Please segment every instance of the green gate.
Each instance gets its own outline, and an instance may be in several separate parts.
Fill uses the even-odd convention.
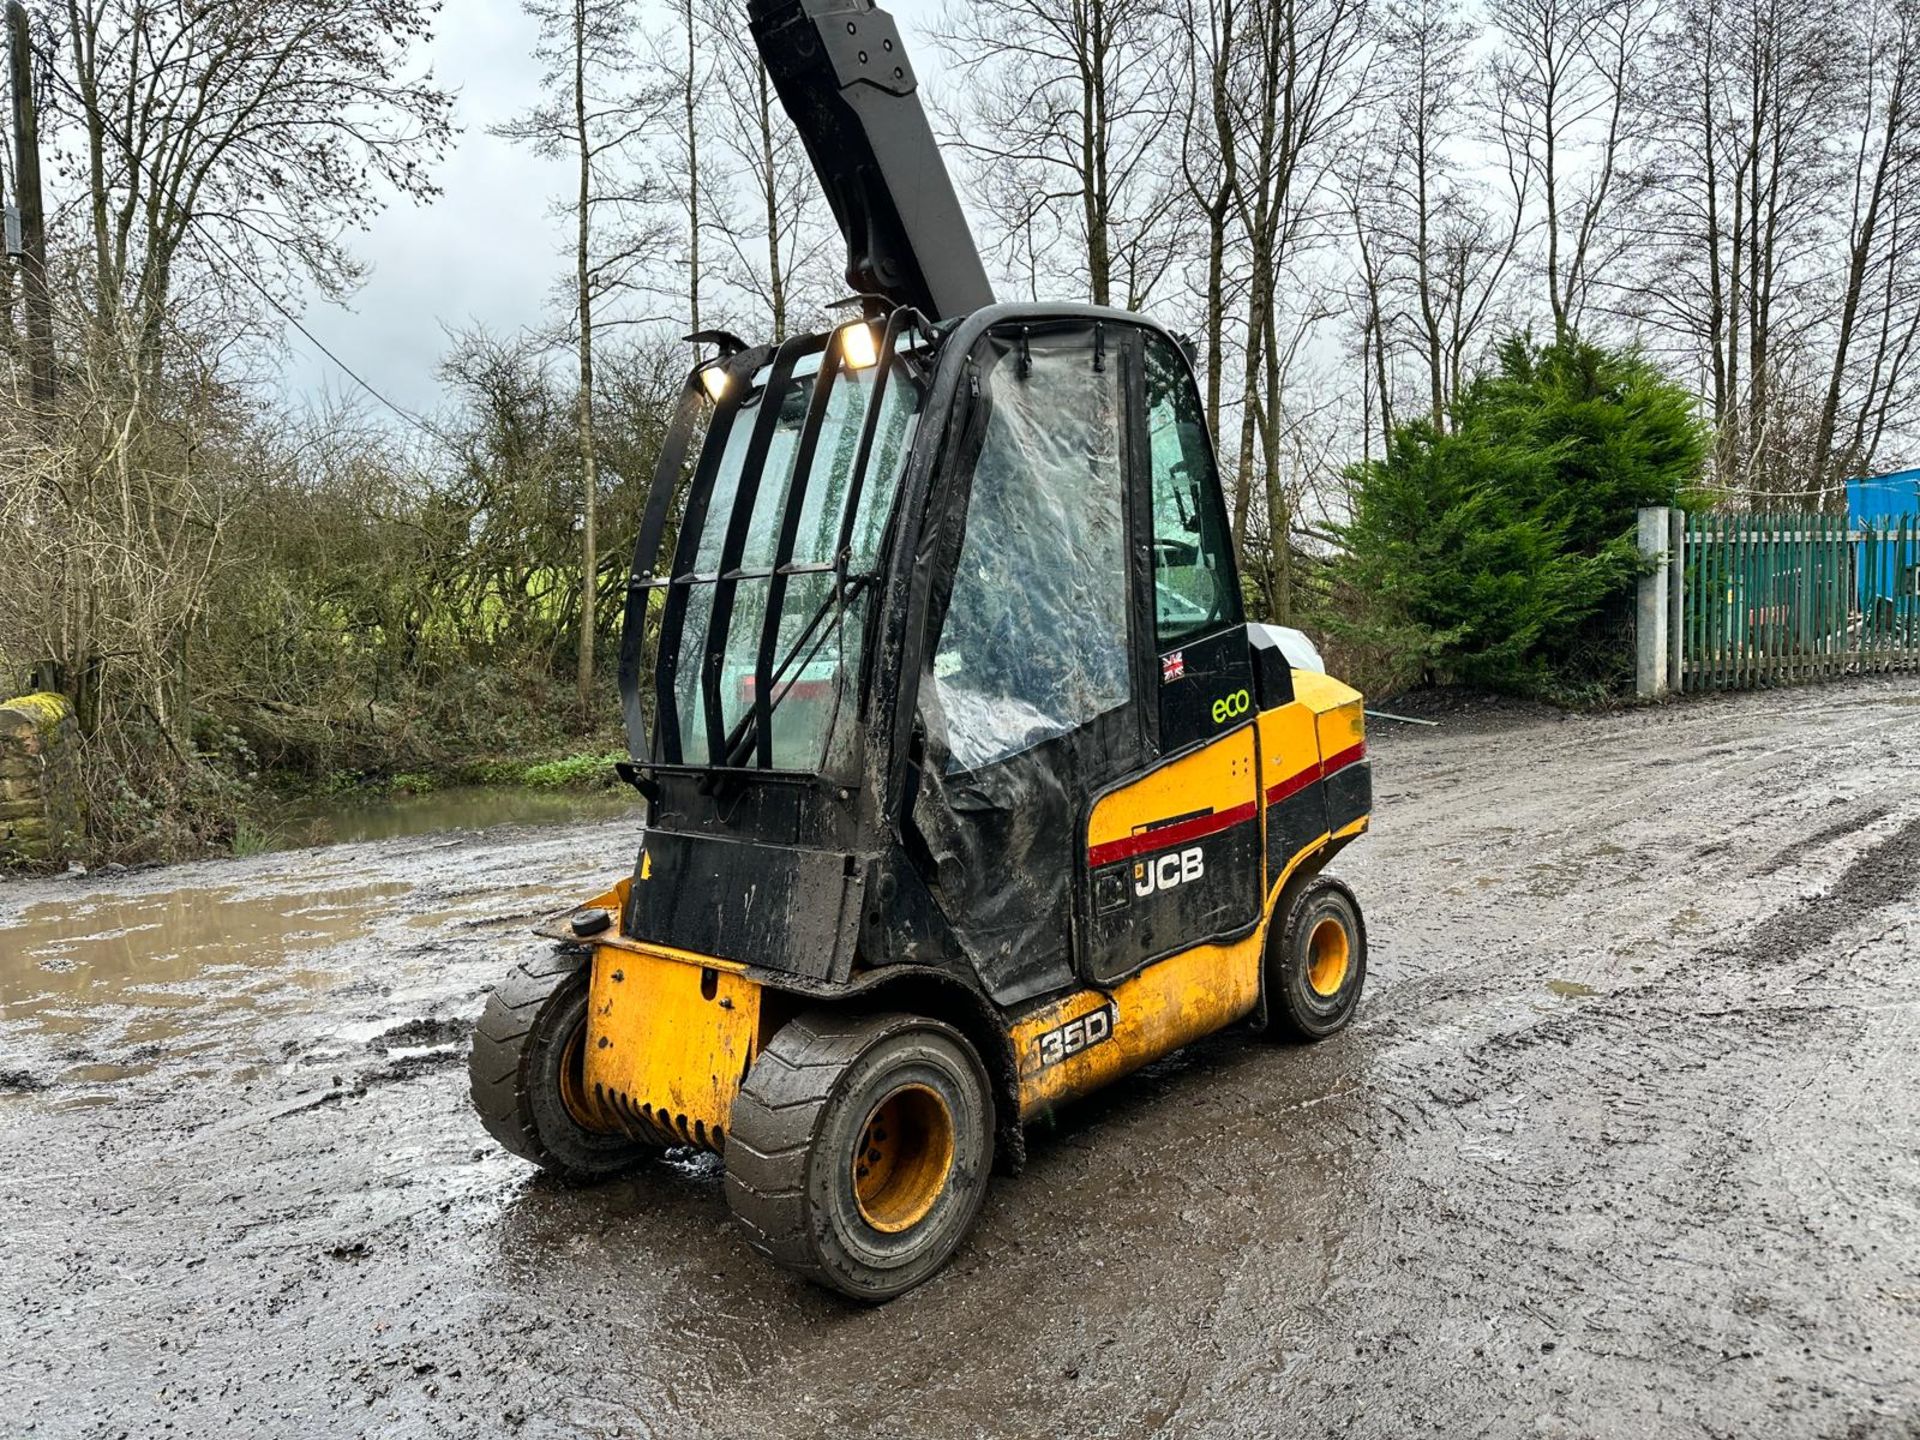
[[[1874,671],[1920,668],[1920,526],[1912,515],[1856,526],[1830,516],[1689,514],[1674,527],[1680,543],[1668,560],[1679,589],[1675,616],[1679,683],[1687,691],[1735,689]]]

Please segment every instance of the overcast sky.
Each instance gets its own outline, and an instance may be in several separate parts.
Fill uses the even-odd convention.
[[[302,320],[317,339],[385,395],[409,410],[430,411],[440,398],[435,366],[445,347],[445,329],[481,325],[507,332],[538,321],[568,263],[564,224],[550,212],[551,198],[571,182],[565,163],[547,163],[488,133],[488,127],[527,109],[538,96],[539,66],[531,57],[536,31],[516,0],[447,0],[429,58],[438,82],[458,92],[456,118],[461,132],[437,173],[444,193],[430,206],[396,203],[372,218],[371,232],[353,238],[354,251],[373,268],[370,279],[346,307],[313,301]],[[292,334],[282,383],[290,396],[356,389],[348,378],[299,334]],[[895,0],[890,4],[923,76],[934,68],[923,26],[937,14],[937,0]],[[737,0],[744,27],[747,0]]]

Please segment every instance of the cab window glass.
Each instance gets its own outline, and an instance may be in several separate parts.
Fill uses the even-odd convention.
[[[1240,611],[1235,589],[1230,540],[1202,411],[1186,363],[1173,346],[1160,336],[1147,337],[1145,367],[1152,474],[1152,517],[1156,635],[1161,649],[1237,621]]]
[[[952,772],[971,770],[1035,746],[1127,703],[1130,698],[1122,392],[1118,364],[1097,365],[1091,336],[1034,336],[1024,357],[1016,342],[999,341],[981,382],[989,418],[972,478],[964,533],[945,622],[935,657],[934,678]]]
[[[873,401],[877,369],[840,371],[833,377],[808,475],[796,475],[798,454],[824,353],[802,356],[781,392],[772,392],[770,364],[740,399],[717,459],[710,500],[701,527],[680,539],[678,579],[688,587],[673,694],[683,764],[725,764],[729,757],[710,754],[704,678],[717,579],[755,427],[766,404],[778,407],[748,525],[733,590],[730,624],[720,646],[719,710],[723,732],[736,733],[756,704],[759,655],[782,526],[792,505],[799,505],[789,576],[776,626],[770,727],[773,769],[819,769],[832,725],[841,754],[849,742],[858,703],[848,692],[858,678],[865,595],[844,616],[837,610],[835,575],[818,569],[836,560],[859,446]],[[890,367],[865,478],[851,523],[849,569],[863,575],[876,564],[919,418],[921,394],[900,366]]]

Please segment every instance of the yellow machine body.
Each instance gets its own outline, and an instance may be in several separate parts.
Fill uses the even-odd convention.
[[[738,964],[648,945],[612,932],[597,939],[592,966],[584,1071],[586,1098],[609,1126],[663,1141],[721,1150],[733,1101],[767,1034],[763,987],[744,977]],[[614,891],[592,902],[612,915],[623,915],[629,882],[623,880]]]
[[[1147,1063],[1251,1015],[1259,1004],[1267,933],[1286,883],[1334,841],[1349,839],[1367,828],[1368,815],[1283,845],[1266,820],[1274,801],[1322,780],[1333,762],[1364,753],[1364,700],[1358,692],[1321,674],[1294,671],[1295,700],[1260,714],[1256,725],[1242,728],[1100,800],[1089,822],[1089,838],[1094,845],[1139,832],[1155,822],[1208,803],[1221,811],[1258,797],[1269,883],[1256,930],[1233,943],[1203,943],[1148,966],[1112,987],[1077,990],[1025,1014],[1010,1027],[1018,1064],[1020,1115],[1028,1119],[1063,1101],[1091,1093]],[[1112,1037],[1083,1047],[1057,1061],[1048,1054],[1048,1037],[1068,1035],[1059,1049],[1071,1049],[1070,1025],[1110,1012]]]
[[[1016,1073],[1018,1114],[1028,1120],[1252,1014],[1260,1003],[1267,935],[1288,882],[1329,848],[1366,830],[1370,816],[1347,819],[1336,829],[1281,837],[1271,819],[1275,806],[1364,755],[1363,700],[1355,690],[1320,674],[1295,671],[1295,698],[1183,758],[1101,798],[1088,818],[1087,839],[1092,846],[1128,837],[1206,802],[1223,812],[1245,805],[1259,807],[1267,884],[1257,925],[1236,941],[1199,944],[1147,965],[1111,986],[1080,987],[1003,1018]],[[586,1096],[606,1125],[635,1135],[722,1151],[733,1101],[767,1038],[799,1007],[823,1002],[765,986],[738,963],[655,945],[622,934],[617,918],[612,929],[595,938],[584,1071]],[[626,915],[629,880],[590,903],[614,917]]]

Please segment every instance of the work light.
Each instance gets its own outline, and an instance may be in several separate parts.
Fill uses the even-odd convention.
[[[840,332],[842,352],[847,367],[854,370],[869,368],[876,364],[878,357],[878,348],[872,327],[864,322],[857,322],[843,327]]]

